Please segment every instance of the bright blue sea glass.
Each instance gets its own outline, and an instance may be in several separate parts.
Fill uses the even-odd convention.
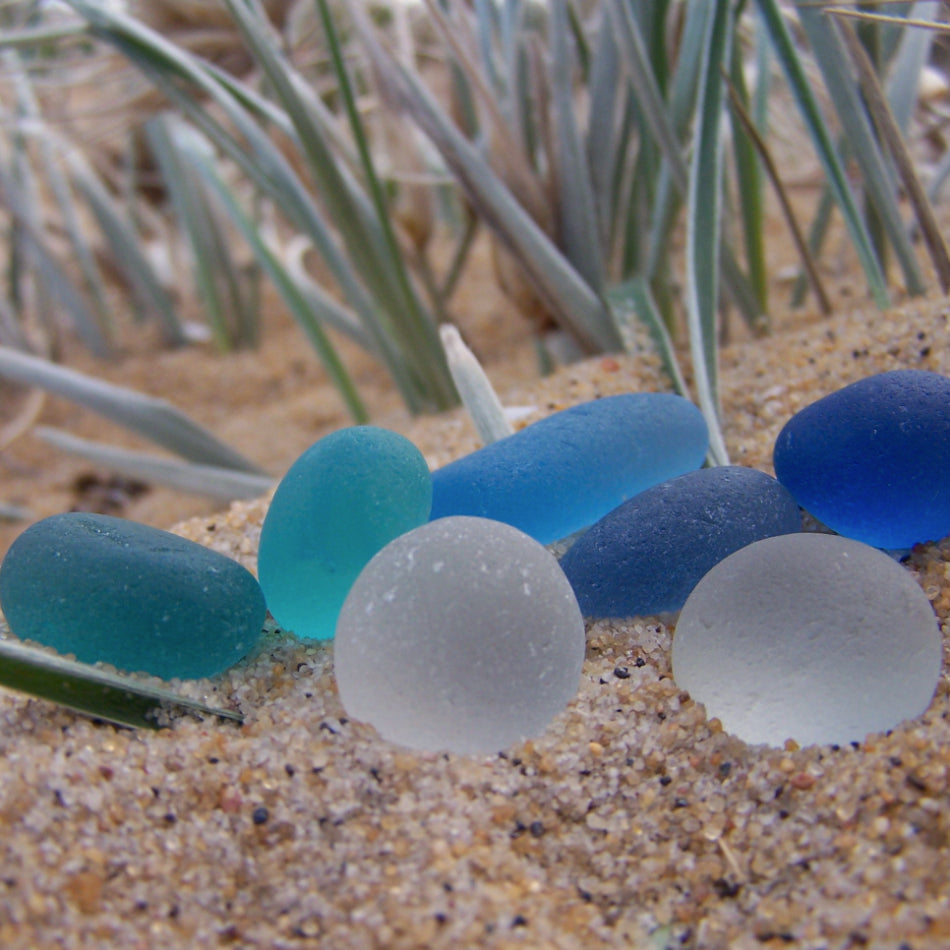
[[[592,524],[623,501],[653,485],[701,466],[708,447],[708,430],[699,409],[683,397],[662,393],[638,393],[607,397],[566,409],[439,469],[432,474],[433,494],[431,520],[456,514],[483,517],[513,525],[542,543],[556,541]]]
[[[561,560],[561,565],[573,587],[583,614],[589,617],[630,617],[679,610],[697,583],[716,563],[740,548],[766,537],[801,531],[800,511],[789,493],[775,479],[759,471],[732,465],[694,471],[649,488],[616,508],[583,534]]]
[[[431,484],[428,467],[419,450],[408,440],[394,432],[371,426],[358,426],[339,430],[318,441],[294,463],[277,488],[263,524],[259,545],[258,574],[270,611],[280,626],[304,639],[327,639],[333,637],[338,613],[352,584],[368,561],[385,545],[402,534],[426,522],[431,504]]]
[[[882,548],[899,550],[923,541],[943,539],[950,531],[950,378],[926,371],[900,370],[872,376],[826,396],[794,415],[781,431],[773,451],[776,475],[802,507],[839,534]]]
[[[33,640],[86,662],[104,661],[126,671],[146,672],[164,678],[197,678],[218,674],[245,656],[258,642],[266,615],[263,593],[253,575],[233,560],[173,534],[122,519],[97,514],[69,513],[50,517],[31,526],[17,538],[0,567],[0,605],[13,632],[21,639]]]

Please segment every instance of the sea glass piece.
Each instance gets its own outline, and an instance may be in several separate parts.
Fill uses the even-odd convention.
[[[936,617],[926,596],[910,573],[882,551],[844,537],[801,532],[759,541],[722,560],[696,586],[680,613],[672,644],[673,679],[729,731],[748,742],[781,746],[789,737],[802,745],[862,741],[868,733],[885,731],[925,711],[933,696],[941,670],[941,639]]]
[[[774,479],[762,472],[737,466],[723,466],[694,471],[649,488],[615,508],[580,537],[560,562],[573,588],[585,617],[630,617],[679,610],[696,584],[715,564],[736,550],[763,538],[801,530],[800,510],[788,492]]]
[[[415,749],[469,754],[496,753],[524,739],[539,735],[574,696],[578,688],[585,647],[584,625],[571,588],[553,555],[519,530],[502,523],[462,516],[445,518],[416,529],[393,541],[370,561],[352,588],[340,614],[334,648],[335,669],[342,703],[350,716],[371,723],[384,738]]]
[[[871,376],[824,397],[792,416],[780,433],[773,452],[776,475],[803,508],[838,533],[880,548],[903,549],[928,540],[940,540],[950,532],[950,379],[937,373],[915,370],[899,370]]]
[[[84,513],[69,513],[51,516],[27,528],[11,546],[0,568],[0,605],[12,631],[21,639],[32,640],[88,663],[103,661],[126,671],[145,672],[166,679],[207,677],[223,671],[244,657],[258,642],[267,613],[262,592],[253,575],[235,561],[171,533],[115,517]]]
[[[563,410],[433,472],[432,520],[451,515],[470,515],[502,521],[518,528],[545,545],[589,526],[626,499],[651,486],[701,466],[708,447],[708,431],[701,412],[685,398],[668,393],[637,393],[606,397]]]
[[[263,523],[258,553],[258,574],[270,611],[279,625],[303,639],[325,639],[333,637],[337,616],[352,583],[372,556],[397,536],[427,521],[431,503],[431,484],[428,467],[420,451],[408,440],[395,432],[372,426],[358,426],[341,429],[319,440],[296,460],[278,486]]]

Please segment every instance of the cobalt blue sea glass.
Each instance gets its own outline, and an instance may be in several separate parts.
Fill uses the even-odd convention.
[[[270,611],[280,626],[304,639],[327,639],[333,637],[338,614],[353,582],[370,559],[390,541],[427,521],[431,503],[431,484],[428,467],[419,450],[408,440],[394,432],[371,426],[354,426],[334,432],[311,446],[291,467],[278,486],[263,523],[259,547],[258,574]]]
[[[781,431],[774,448],[774,464],[777,477],[805,509],[837,533],[880,548],[902,549],[923,541],[943,539],[950,531],[950,378],[919,370],[899,370],[872,376],[826,396],[794,415]]]
[[[433,495],[431,520],[452,515],[468,515],[496,520],[515,526],[545,545],[587,527],[628,498],[657,483],[698,468],[703,462],[708,446],[708,430],[699,409],[683,397],[663,393],[637,393],[602,398],[559,412],[443,467],[432,473]]]
[[[102,661],[128,671],[146,672],[162,678],[197,678],[218,674],[245,656],[258,642],[266,615],[263,593],[253,575],[233,560],[173,534],[122,519],[97,514],[70,513],[51,516],[27,528],[12,545],[0,569],[0,605],[13,632],[21,639],[33,640],[89,663]]]
[[[583,614],[589,617],[630,617],[679,610],[699,580],[719,561],[756,540],[801,530],[800,511],[789,493],[774,479],[764,473],[748,468],[726,466],[693,471],[650,488],[614,509],[579,538],[560,562],[574,590]]]

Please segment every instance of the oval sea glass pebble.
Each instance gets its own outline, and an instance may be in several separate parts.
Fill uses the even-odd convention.
[[[0,568],[0,604],[12,631],[20,638],[35,641],[89,663],[103,661],[126,671],[145,672],[164,678],[198,678],[218,674],[244,657],[257,644],[267,612],[261,590],[253,575],[232,559],[171,533],[115,517],[83,513],[66,513],[47,518],[26,529],[10,548]]]
[[[901,549],[927,540],[940,540],[950,532],[950,378],[919,370],[900,370],[875,375],[840,389],[801,410],[786,423],[775,444],[774,457],[776,475],[803,508],[838,533],[880,548]]]
[[[354,426],[337,431],[319,440],[298,458],[278,485],[262,526],[258,558],[258,574],[270,611],[280,626],[304,639],[325,639],[333,637],[337,616],[353,581],[373,555],[397,536],[427,521],[431,503],[431,483],[428,467],[420,451],[408,440],[395,432],[372,426]]]
[[[716,563],[740,548],[767,537],[801,531],[800,510],[788,492],[774,479],[762,472],[737,466],[723,466],[694,471],[662,483],[636,495],[605,516],[578,539],[561,560],[561,565],[573,587],[583,614],[588,617],[630,617],[679,610],[696,584]]]
[[[470,515],[501,521],[519,528],[543,544],[554,542],[590,525],[626,499],[655,484],[700,467],[708,447],[708,431],[701,412],[685,398],[668,393],[637,393],[606,397],[563,410],[433,472],[432,520],[451,515]]]
[[[420,527],[395,540],[374,557],[356,580],[340,614],[333,653],[341,701],[350,716],[371,723],[384,738],[416,749],[467,754],[494,753],[541,733],[577,692],[585,648],[584,625],[572,591],[554,556],[531,538],[506,524],[468,517],[449,517]]]
[[[913,577],[887,554],[851,539],[826,534],[799,533],[758,541],[720,562],[695,586],[680,615],[672,644],[673,679],[729,731],[748,742],[781,746],[789,737],[801,744],[861,742],[869,732],[884,731],[924,712],[933,696],[941,670],[941,639],[937,621],[928,599]]]

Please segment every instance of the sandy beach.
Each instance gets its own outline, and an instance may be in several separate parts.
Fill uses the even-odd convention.
[[[371,727],[348,719],[335,690],[331,648],[271,634],[256,655],[216,680],[175,685],[188,695],[244,712],[245,726],[184,718],[157,734],[117,729],[11,692],[0,690],[0,946],[7,948],[166,947],[485,948],[934,948],[950,946],[950,813],[947,809],[950,717],[946,671],[926,714],[850,747],[754,748],[730,736],[670,679],[671,623],[640,617],[631,623],[589,623],[587,657],[577,697],[543,735],[492,757],[421,755],[380,740]],[[932,300],[881,313],[868,309],[778,331],[769,339],[726,347],[722,355],[724,426],[732,461],[770,472],[772,441],[791,413],[851,381],[891,368],[922,368],[950,375],[950,306]],[[538,415],[613,392],[667,388],[654,359],[599,357],[502,396],[507,404],[536,406]],[[180,524],[175,530],[253,566],[265,500]],[[415,421],[395,411],[376,420],[411,437],[434,467],[475,447],[475,435],[461,412]],[[904,561],[934,604],[946,639],[950,596],[949,540],[917,547]]]

